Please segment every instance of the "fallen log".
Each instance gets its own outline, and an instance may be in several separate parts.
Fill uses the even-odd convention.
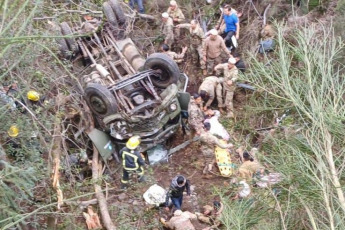
[[[102,221],[106,229],[111,230],[116,230],[116,228],[111,219],[108,209],[106,199],[102,191],[101,187],[98,183],[99,176],[102,169],[102,167],[99,167],[99,153],[96,147],[93,144],[92,172],[92,178],[94,182],[94,184],[95,194],[99,204]],[[93,128],[94,130],[94,121],[91,115],[91,113],[85,101],[83,101],[84,113],[85,117],[84,117],[86,122],[88,123],[86,132],[90,133]]]

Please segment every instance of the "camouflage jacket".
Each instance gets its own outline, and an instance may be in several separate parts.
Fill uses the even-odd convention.
[[[173,24],[173,20],[170,18],[169,17],[167,21],[163,23],[162,32],[165,37],[166,40],[174,40]]]
[[[166,51],[168,52],[163,52],[172,58],[175,62],[180,63],[182,62],[185,55],[185,53],[177,54],[176,52],[170,51]]]
[[[203,132],[200,137],[200,141],[202,145],[201,148],[202,153],[207,156],[212,156],[214,155],[215,147],[217,146],[224,149],[229,148],[232,146],[229,144],[225,144],[221,143],[219,139],[215,136],[213,135],[209,132]]]
[[[201,110],[200,106],[197,104],[196,103],[194,99],[191,99],[191,100],[188,106],[188,122],[192,127],[194,129],[201,132],[203,126],[204,116],[203,112]]]
[[[218,75],[222,70],[224,77],[224,81],[223,86],[225,90],[234,90],[235,88],[235,81],[237,80],[238,76],[238,70],[236,66],[232,67],[234,68],[229,69],[228,64],[229,63],[225,63],[221,64],[218,64],[215,68],[215,69]],[[230,80],[234,82],[233,83],[232,85],[228,85],[226,82]]]
[[[213,101],[215,97],[215,91],[218,84],[223,82],[223,78],[219,78],[215,76],[209,76],[211,77],[206,77],[202,83],[199,88],[199,94],[201,90],[202,90],[206,91],[209,95],[209,99],[206,103],[205,106],[210,106]]]
[[[171,10],[170,6],[167,11],[167,12],[172,19],[177,18],[178,21],[173,23],[180,23],[184,21],[185,19],[185,18],[184,14],[183,14],[181,9],[177,6],[176,6],[175,10]]]
[[[205,36],[204,32],[200,26],[201,25],[197,25],[195,29],[194,30],[191,28],[191,24],[187,23],[183,24],[179,24],[180,29],[181,28],[184,28],[189,29],[190,34],[191,38],[191,45],[197,46],[202,45]]]

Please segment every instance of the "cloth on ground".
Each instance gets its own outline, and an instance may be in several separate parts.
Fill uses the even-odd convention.
[[[210,118],[205,120],[204,123],[207,122],[208,122],[211,124],[211,128],[210,130],[211,134],[218,136],[227,141],[231,140],[230,139],[230,136],[226,129],[224,127],[219,121],[220,113],[218,110],[214,110],[215,114],[214,116]]]

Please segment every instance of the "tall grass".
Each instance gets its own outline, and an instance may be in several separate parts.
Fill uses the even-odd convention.
[[[264,161],[272,170],[280,172],[285,176],[285,180],[281,185],[282,192],[275,200],[275,216],[279,218],[280,228],[287,229],[345,229],[344,172],[344,158],[345,108],[344,97],[345,93],[344,64],[339,62],[344,45],[340,38],[336,37],[330,28],[320,24],[316,27],[311,26],[300,30],[295,29],[286,39],[283,35],[284,25],[277,25],[276,51],[273,55],[261,62],[253,56],[249,61],[251,66],[245,78],[257,87],[260,92],[270,95],[269,100],[278,101],[283,106],[290,105],[295,111],[292,127],[283,127],[284,133],[278,130],[263,146],[265,157]],[[264,196],[255,198],[265,200]],[[262,101],[262,105],[267,103]]]

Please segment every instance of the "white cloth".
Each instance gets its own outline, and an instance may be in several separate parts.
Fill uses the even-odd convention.
[[[205,120],[204,123],[207,122],[209,122],[211,126],[210,132],[211,134],[220,136],[223,139],[227,141],[229,141],[230,137],[229,133],[227,131],[224,127],[218,120],[220,116],[220,112],[218,110],[214,110],[215,114],[214,116],[210,118]]]
[[[151,186],[143,195],[144,200],[149,204],[159,206],[160,204],[165,202],[166,194],[166,190],[158,185],[156,184],[155,184]]]
[[[282,175],[283,174],[277,173],[269,173],[269,174],[262,177],[260,179],[258,182],[256,182],[257,185],[262,188],[268,187],[269,185],[273,185],[278,183],[282,181],[283,180]]]
[[[250,187],[245,181],[240,181],[239,184],[241,184],[243,187],[239,193],[239,197],[244,198],[248,196],[251,192]]]

